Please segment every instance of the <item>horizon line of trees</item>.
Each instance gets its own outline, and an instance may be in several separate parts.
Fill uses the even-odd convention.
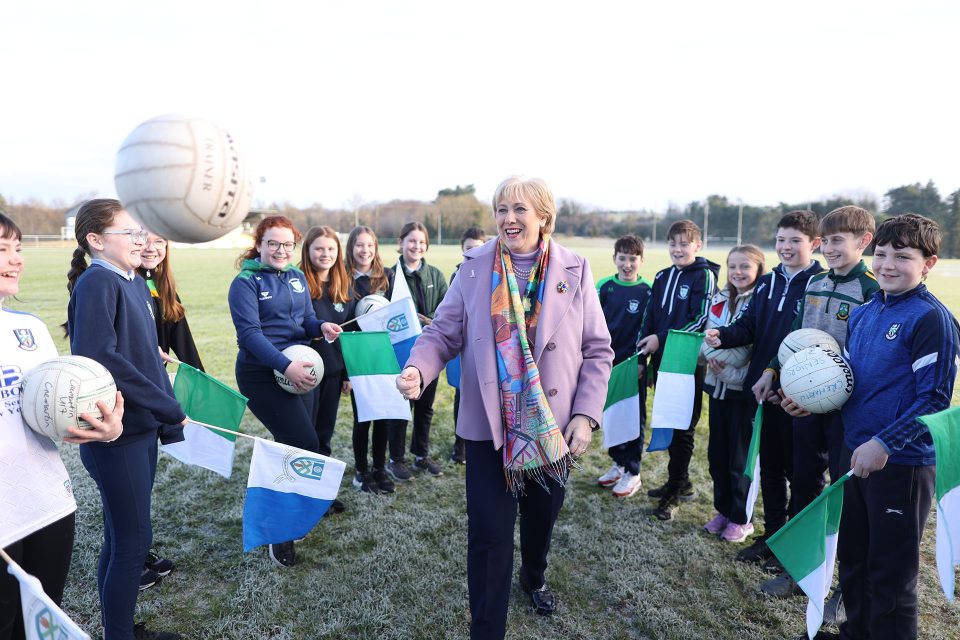
[[[691,219],[703,228],[710,241],[734,242],[738,239],[764,247],[772,246],[778,220],[786,212],[797,209],[809,209],[821,216],[840,206],[855,204],[874,213],[878,224],[886,218],[908,212],[924,215],[939,222],[943,236],[941,257],[960,257],[960,188],[943,198],[932,180],[924,184],[918,182],[893,188],[884,193],[883,206],[870,196],[846,197],[838,195],[824,200],[761,206],[734,201],[723,195],[711,195],[704,201],[694,201],[684,206],[670,205],[664,213],[645,210],[619,211],[588,207],[573,199],[562,198],[557,203],[556,233],[569,236],[614,238],[628,234],[639,235],[649,242],[663,241],[669,225],[680,219]],[[288,217],[303,231],[314,225],[327,225],[345,234],[357,224],[372,227],[383,243],[392,242],[406,222],[419,221],[427,227],[431,242],[458,243],[463,230],[477,225],[491,233],[496,232],[491,207],[477,198],[473,184],[440,189],[434,201],[394,200],[383,203],[365,203],[360,196],[354,196],[346,207],[327,209],[319,203],[300,208],[286,202],[274,203],[259,210],[274,211]],[[59,235],[64,224],[65,214],[72,207],[62,202],[48,204],[33,198],[21,202],[5,199],[0,193],[0,209],[17,222],[24,234]]]

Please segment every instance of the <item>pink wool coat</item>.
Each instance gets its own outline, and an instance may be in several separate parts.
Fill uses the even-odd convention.
[[[601,422],[613,358],[609,335],[589,265],[586,260],[551,240],[545,293],[538,323],[533,354],[541,375],[541,383],[557,423],[567,437],[570,418],[579,413]],[[498,241],[494,239],[468,252],[451,286],[437,310],[434,319],[417,341],[406,364],[419,369],[425,385],[436,379],[446,362],[461,354],[461,399],[456,432],[462,438],[475,441],[492,440],[497,450],[503,445],[503,431],[491,310],[491,280]]]

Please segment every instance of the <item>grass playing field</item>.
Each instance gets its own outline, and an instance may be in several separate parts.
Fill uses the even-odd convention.
[[[177,561],[177,570],[160,585],[141,594],[137,616],[151,628],[181,632],[186,638],[277,639],[336,638],[434,639],[467,637],[469,616],[465,575],[466,521],[463,493],[464,468],[446,464],[444,478],[417,477],[390,496],[360,495],[352,486],[351,413],[348,399],[342,403],[333,445],[335,456],[349,463],[340,496],[348,507],[345,514],[325,518],[297,549],[300,564],[281,570],[268,559],[264,548],[245,555],[241,547],[241,512],[251,445],[247,439],[238,440],[234,474],[230,480],[161,455],[153,498],[154,542],[160,553]],[[546,620],[530,613],[519,589],[514,590],[507,637],[520,639],[695,638],[791,638],[803,632],[806,598],[778,601],[762,596],[758,586],[767,576],[759,569],[732,561],[738,547],[708,536],[701,527],[712,515],[712,491],[706,461],[706,401],[691,471],[700,496],[682,507],[674,521],[662,524],[649,516],[654,503],[642,491],[629,500],[617,500],[594,483],[611,461],[596,445],[571,477],[566,502],[554,535],[548,579],[559,599],[560,613]],[[182,298],[207,371],[234,386],[235,335],[225,300],[237,251],[175,249],[172,256]],[[95,568],[102,537],[100,501],[93,483],[80,463],[75,446],[64,445],[61,451],[73,478],[79,509],[74,558],[64,606],[94,637],[100,631]],[[66,320],[68,250],[29,249],[20,298],[7,304],[39,315],[59,338],[58,325]],[[931,517],[924,543],[920,580],[921,638],[955,639],[960,628],[960,607],[947,604],[936,578],[933,544],[935,515]],[[431,441],[433,458],[446,462],[453,437],[451,388],[441,383]],[[960,312],[960,261],[942,261],[933,271],[928,285],[955,313]],[[611,241],[568,240],[563,243],[589,257],[596,279],[613,273]],[[658,486],[666,477],[666,453],[644,456],[642,475],[646,487]],[[460,256],[456,246],[432,247],[427,260],[449,275]],[[664,247],[652,247],[642,273],[649,279],[669,262]],[[248,412],[242,430],[267,437],[268,433]],[[709,249],[704,255],[723,264],[726,251]],[[382,251],[388,264],[397,260],[392,245]]]

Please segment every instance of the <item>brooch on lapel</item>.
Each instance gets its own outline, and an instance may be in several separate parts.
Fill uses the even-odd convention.
[[[559,281],[556,287],[558,293],[562,294],[566,292],[569,288],[568,282],[564,281]]]

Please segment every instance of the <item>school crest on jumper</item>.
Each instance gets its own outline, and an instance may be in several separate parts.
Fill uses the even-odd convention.
[[[37,349],[37,344],[31,330],[27,328],[28,329],[14,329],[13,331],[19,342],[19,348],[28,351],[33,351]]]
[[[344,307],[343,303],[337,302],[333,304],[333,306],[334,310],[339,313],[343,313]]]
[[[690,289],[689,285],[683,285],[679,287],[678,295],[681,300],[685,300],[688,298]]]
[[[294,278],[290,280],[290,285],[293,290],[297,293],[303,293],[305,289],[302,282],[298,278]]]
[[[848,320],[850,311],[850,305],[846,302],[842,302],[839,307],[836,317],[838,319],[844,321]]]
[[[636,314],[639,310],[639,300],[631,299],[628,303],[627,311],[631,314]]]
[[[885,336],[887,340],[892,340],[896,339],[899,334],[900,330],[902,326],[902,323],[894,323],[889,327]]]

